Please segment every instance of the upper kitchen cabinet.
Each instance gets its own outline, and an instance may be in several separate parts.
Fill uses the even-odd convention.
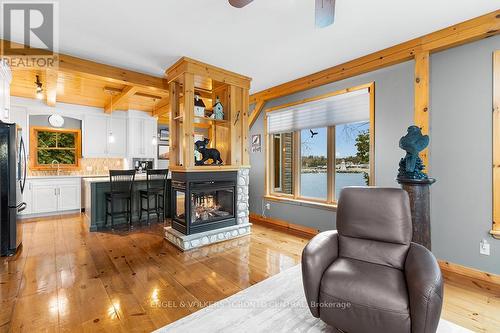
[[[86,115],[84,119],[84,132],[83,137],[84,141],[83,152],[83,156],[86,158],[94,158],[107,157],[108,149],[108,125],[107,127],[108,118],[107,116],[93,115]]]
[[[12,79],[12,75],[9,66],[2,61],[0,61],[0,108],[1,106],[0,115],[0,120],[6,122],[10,122],[10,86]]]
[[[113,117],[108,119],[108,136],[107,140],[108,144],[108,157],[118,157],[122,158],[127,156],[127,119],[123,117]]]
[[[115,158],[125,158],[127,155],[127,120],[124,116],[113,115],[112,117],[105,115],[85,115],[84,134],[84,157],[89,158],[106,158],[110,157]]]
[[[129,119],[129,134],[128,136],[129,150],[128,154],[130,158],[156,158],[157,128],[157,122],[155,118],[149,117],[141,117],[131,116]]]

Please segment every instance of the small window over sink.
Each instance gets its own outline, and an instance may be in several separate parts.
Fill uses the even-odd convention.
[[[32,170],[50,170],[57,168],[68,170],[73,170],[78,169],[81,156],[81,131],[77,129],[57,129],[41,127],[31,127],[30,154],[30,166]]]

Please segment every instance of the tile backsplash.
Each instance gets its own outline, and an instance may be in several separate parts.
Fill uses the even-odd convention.
[[[76,170],[68,171],[61,170],[59,174],[62,175],[77,175],[92,176],[96,176],[109,175],[108,170],[119,170],[124,169],[125,162],[124,159],[118,158],[84,158],[80,160],[80,170]],[[28,170],[28,174],[31,176],[46,176],[57,175],[57,169],[52,170],[48,170],[40,171]]]

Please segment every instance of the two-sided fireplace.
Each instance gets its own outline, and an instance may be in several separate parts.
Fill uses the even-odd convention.
[[[237,175],[237,171],[228,171],[226,172],[173,172],[172,175],[172,228],[180,232],[185,235],[189,235],[236,225],[236,197]]]

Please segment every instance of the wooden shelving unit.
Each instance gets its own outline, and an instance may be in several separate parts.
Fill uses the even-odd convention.
[[[183,57],[165,72],[169,83],[170,99],[170,170],[175,171],[194,172],[198,171],[235,170],[249,166],[248,143],[248,117],[249,93],[251,78],[241,75],[188,58]],[[215,165],[195,166],[195,140],[207,137],[210,141],[209,147],[218,149],[224,162],[223,165]],[[207,117],[195,116],[194,112],[195,94],[199,95],[210,110],[217,97],[224,107],[224,119],[218,120]]]

